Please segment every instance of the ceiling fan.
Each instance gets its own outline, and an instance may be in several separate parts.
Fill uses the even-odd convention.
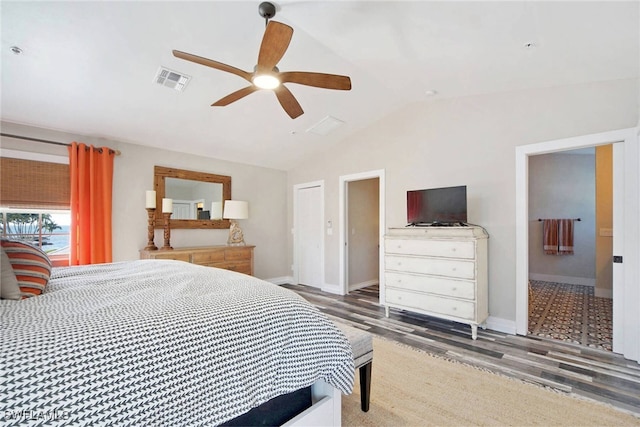
[[[173,55],[178,58],[193,62],[237,75],[248,81],[250,85],[228,95],[213,103],[212,106],[226,106],[258,90],[265,89],[273,90],[282,107],[293,120],[304,113],[299,103],[290,91],[285,87],[283,83],[294,83],[326,89],[351,90],[351,82],[348,76],[311,72],[296,71],[280,72],[276,65],[284,55],[291,41],[293,30],[290,26],[274,21],[269,20],[275,16],[276,8],[272,3],[264,2],[259,5],[259,14],[266,20],[266,28],[259,51],[258,60],[253,72],[248,72],[223,63],[173,49]]]

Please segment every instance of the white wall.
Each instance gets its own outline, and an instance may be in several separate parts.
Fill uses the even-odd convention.
[[[638,79],[623,80],[460,98],[428,101],[410,106],[391,115],[333,147],[329,147],[323,155],[298,164],[289,173],[288,185],[323,179],[326,185],[325,220],[338,220],[338,176],[370,170],[386,169],[386,224],[391,227],[404,225],[406,218],[406,189],[467,185],[468,197],[468,222],[484,226],[489,232],[489,269],[490,315],[512,321],[515,317],[515,183],[514,147],[520,145],[635,126],[638,120]],[[326,282],[335,284],[339,283],[339,235],[325,236]]]
[[[240,221],[247,244],[256,245],[254,252],[254,270],[257,277],[271,279],[290,275],[285,234],[289,235],[284,211],[286,204],[286,172],[164,150],[157,150],[149,147],[31,127],[2,121],[2,132],[63,142],[79,141],[98,146],[106,145],[123,153],[115,159],[114,170],[113,216],[113,261],[139,259],[138,251],[147,244],[147,214],[145,210],[145,190],[153,189],[153,166],[157,165],[232,176],[232,198],[249,202],[249,219]],[[192,230],[176,229],[171,231],[171,243],[172,247],[199,246],[226,244],[229,230]],[[67,156],[67,148],[2,137],[2,147]],[[163,231],[159,228],[155,233],[155,246],[163,246]]]
[[[595,193],[595,149],[589,154],[576,154],[572,151],[529,156],[529,275],[531,279],[595,286],[595,262],[596,252],[595,229],[595,212],[596,208]],[[543,249],[543,224],[538,218],[580,218],[582,221],[574,221],[574,255],[545,255]]]

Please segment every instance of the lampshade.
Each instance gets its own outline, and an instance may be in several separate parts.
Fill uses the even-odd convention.
[[[223,219],[248,219],[248,202],[244,201],[230,200],[225,200],[224,206]]]
[[[222,218],[222,202],[212,202],[211,206],[211,210],[210,219],[216,220]]]

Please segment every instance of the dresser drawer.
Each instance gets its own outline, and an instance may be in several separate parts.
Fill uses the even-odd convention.
[[[237,262],[232,262],[212,263],[206,264],[207,266],[234,271],[250,275],[252,273],[251,268],[251,261],[239,261]]]
[[[475,303],[471,302],[425,294],[415,293],[407,291],[398,290],[391,288],[387,288],[385,295],[387,304],[402,306],[401,308],[414,309],[472,321],[475,319]]]
[[[224,251],[220,250],[220,251],[196,252],[192,253],[192,261],[190,262],[197,264],[204,265],[217,262],[224,262],[225,258]]]
[[[225,252],[225,260],[229,261],[240,260],[250,260],[252,256],[252,249],[248,248],[236,248],[232,249],[227,249]]]
[[[475,262],[471,261],[423,258],[417,257],[406,257],[391,255],[385,256],[385,269],[405,272],[418,273],[458,278],[471,280],[475,278]]]
[[[475,283],[473,282],[433,276],[428,276],[391,272],[387,271],[385,274],[385,282],[387,287],[392,287],[396,289],[423,292],[472,300],[475,300]]]
[[[175,253],[171,251],[162,251],[154,253],[154,254],[152,259],[173,260],[177,260],[181,261],[190,262],[190,257],[188,253]]]
[[[218,246],[182,248],[176,248],[170,251],[159,251],[141,250],[140,255],[141,259],[174,259],[204,266],[213,267],[235,271],[250,275],[253,275],[253,250],[254,246],[244,246],[238,247],[234,246],[218,245]]]
[[[475,259],[475,243],[471,241],[450,240],[398,239],[388,238],[385,243],[386,253],[426,256],[469,259]]]
[[[225,268],[228,270],[250,275],[252,274],[252,267],[250,262],[246,262],[242,261],[244,262],[227,262]]]

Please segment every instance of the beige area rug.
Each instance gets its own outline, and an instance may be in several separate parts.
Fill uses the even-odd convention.
[[[518,426],[530,425],[553,426],[640,426],[640,419],[602,404],[573,397],[554,391],[433,356],[406,346],[374,337],[374,352],[370,411],[361,412],[358,377],[352,395],[343,396],[342,411],[342,422],[344,426]]]

